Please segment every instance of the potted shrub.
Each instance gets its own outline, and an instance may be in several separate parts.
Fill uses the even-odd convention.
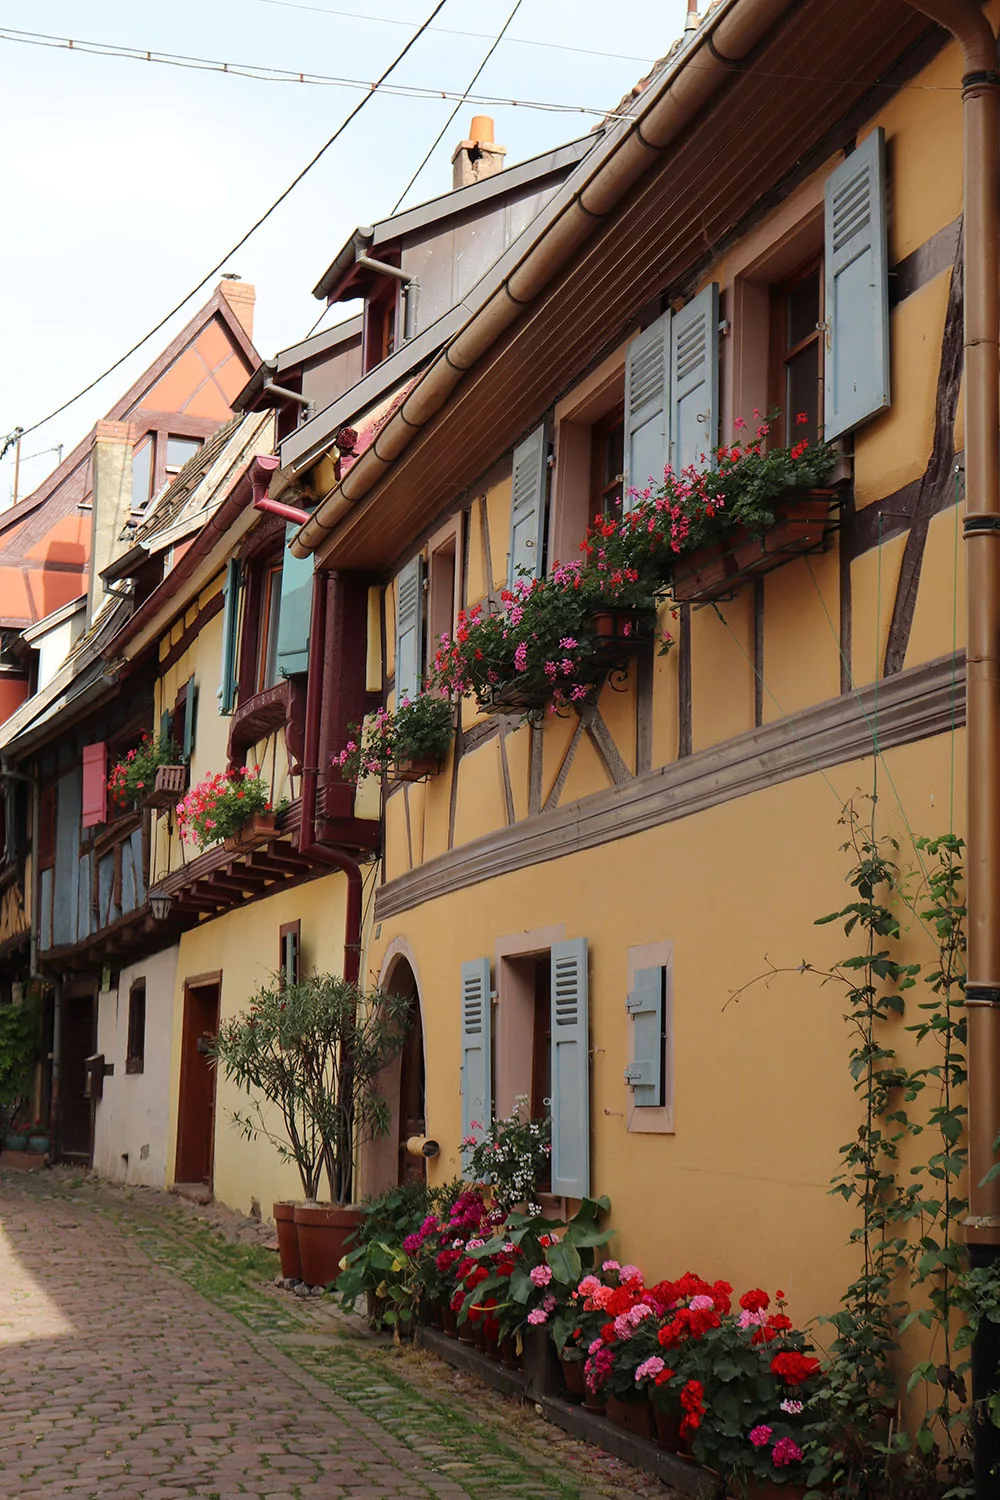
[[[348,781],[355,783],[364,776],[385,777],[392,781],[416,781],[441,772],[454,732],[455,710],[451,700],[425,691],[412,700],[405,697],[394,711],[379,709],[360,724],[350,726],[350,737],[345,748],[332,758],[332,764],[339,767]]]
[[[223,840],[234,847],[252,843],[275,830],[275,816],[267,786],[259,776],[260,766],[255,766],[252,771],[242,766],[223,773],[213,773],[189,791],[175,808],[181,840],[196,845],[202,851]]]
[[[360,1300],[364,1299],[369,1322],[373,1328],[398,1322],[405,1304],[407,1317],[417,1295],[410,1259],[415,1240],[430,1214],[431,1194],[423,1182],[398,1186],[365,1202],[355,1238],[356,1243],[346,1256],[344,1269],[336,1281],[336,1290],[345,1311],[353,1311]]]
[[[139,745],[130,750],[112,767],[107,783],[110,798],[123,811],[129,811],[144,805],[156,806],[167,805],[176,800],[175,793],[183,791],[187,772],[176,746],[168,735],[151,736],[143,732]]]
[[[410,1001],[378,991],[366,992],[339,976],[317,973],[293,983],[276,977],[253,998],[249,1008],[222,1024],[212,1049],[227,1078],[252,1097],[249,1109],[232,1113],[235,1124],[250,1141],[263,1134],[283,1158],[295,1162],[307,1203],[293,1205],[292,1220],[298,1247],[301,1279],[315,1286],[335,1281],[348,1236],[357,1229],[363,1210],[352,1202],[354,1151],[359,1144],[388,1130],[389,1108],[378,1088],[379,1073],[402,1047]],[[265,1105],[276,1107],[284,1133],[274,1127]],[[316,1202],[325,1184],[329,1203]]]

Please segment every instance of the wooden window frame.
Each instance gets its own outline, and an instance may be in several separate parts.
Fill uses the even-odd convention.
[[[427,547],[426,580],[426,610],[425,614],[426,646],[423,658],[429,669],[443,631],[453,633],[462,603],[462,584],[464,565],[462,538],[462,513],[459,512],[429,539]]]
[[[627,958],[627,993],[631,993],[638,971],[661,967],[664,971],[663,1017],[663,1102],[661,1106],[636,1105],[632,1090],[624,1083],[627,1095],[626,1124],[628,1133],[659,1134],[675,1134],[674,1090],[673,967],[674,945],[670,939],[629,947]],[[627,1023],[625,1062],[633,1056],[632,1037],[633,1020],[629,1017]]]
[[[279,986],[282,990],[288,981],[288,977],[285,967],[285,947],[286,939],[290,936],[294,936],[296,940],[296,970],[291,982],[298,983],[301,977],[302,967],[301,936],[301,918],[287,923],[281,924],[279,928],[279,959],[278,964]]]
[[[554,454],[547,537],[548,572],[556,563],[566,563],[577,559],[584,534],[593,517],[592,491],[594,466],[592,431],[620,408],[624,416],[626,341],[556,404],[554,416]]]
[[[270,653],[272,631],[276,622],[272,619],[274,596],[274,580],[277,580],[279,610],[278,617],[280,621],[280,581],[283,568],[283,559],[279,556],[278,560],[270,559],[262,564],[260,586],[260,619],[258,631],[255,693],[262,693],[277,684],[266,682],[268,658]]]
[[[129,1005],[127,1027],[127,1041],[125,1070],[126,1074],[140,1074],[144,1072],[146,1016],[146,980],[144,976],[133,981],[129,989]],[[137,1005],[137,998],[141,993],[141,1028],[136,1025]],[[141,1031],[139,1051],[135,1050],[136,1032]]]
[[[779,447],[796,441],[794,419],[787,410],[787,367],[790,361],[810,347],[817,347],[819,354],[819,368],[817,398],[817,438],[821,432],[823,424],[825,375],[824,360],[825,353],[822,321],[824,302],[824,255],[820,253],[811,256],[788,276],[770,287],[770,357],[768,375],[769,398],[768,410],[781,410],[771,427],[770,446]],[[787,333],[788,295],[816,272],[819,276],[817,325],[809,334],[793,346],[788,346]]]
[[[601,461],[606,459],[606,445],[612,433],[620,432],[624,443],[625,408],[623,395],[622,403],[591,425],[591,460],[590,507],[592,520],[599,514],[607,516],[607,497],[616,489],[622,490],[617,514],[620,518],[624,503],[624,451],[622,459],[623,470],[616,476],[608,480],[602,472],[605,466]]]

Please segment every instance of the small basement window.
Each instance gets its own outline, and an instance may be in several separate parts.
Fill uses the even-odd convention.
[[[129,993],[128,1032],[127,1045],[126,1074],[136,1074],[144,1072],[144,1059],[146,1008],[146,985],[144,978],[133,981]]]

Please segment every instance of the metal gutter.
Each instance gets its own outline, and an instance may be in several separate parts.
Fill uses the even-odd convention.
[[[636,117],[613,123],[602,141],[560,188],[514,247],[475,287],[477,304],[368,449],[326,497],[291,542],[292,553],[302,559],[318,548],[355,504],[364,499],[419,433],[438,413],[467,374],[520,315],[541,296],[555,274],[591,236],[599,222],[612,213],[630,189],[714,95],[724,80],[789,8],[793,0],[723,0],[643,97]]]

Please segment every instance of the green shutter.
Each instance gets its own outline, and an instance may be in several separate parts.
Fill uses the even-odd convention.
[[[172,732],[172,713],[168,710],[164,710],[160,717],[159,737],[163,740],[169,740]]]
[[[551,1060],[552,1192],[578,1198],[590,1195],[589,1046],[588,1004],[588,952],[585,938],[555,943],[551,950]]]
[[[288,544],[299,528],[298,523],[289,522],[286,528],[286,545],[282,565],[277,645],[277,669],[280,676],[287,678],[307,671],[314,573],[314,560],[312,556],[302,559],[295,557]]]
[[[461,1063],[460,1074],[462,1138],[475,1137],[479,1139],[490,1124],[492,1111],[490,959],[485,957],[461,965]],[[462,1159],[464,1168],[467,1153],[463,1150]]]
[[[671,467],[678,473],[691,464],[703,469],[710,460],[710,450],[718,445],[718,383],[719,365],[718,350],[719,296],[717,283],[712,283],[672,318],[670,341],[669,455]]]
[[[627,1002],[627,1010],[632,1019],[632,1059],[625,1073],[626,1081],[632,1089],[634,1104],[638,1107],[658,1107],[664,1103],[664,969],[660,966],[636,972],[634,986]]]
[[[219,710],[222,715],[230,715],[236,705],[237,691],[238,632],[239,628],[241,568],[238,560],[230,559],[227,564],[224,592],[222,660],[220,686],[218,692]]]
[[[507,576],[509,584],[524,576],[539,577],[542,571],[544,544],[545,509],[548,449],[548,429],[544,422],[514,449],[512,460],[511,518]]]
[[[197,687],[195,678],[193,674],[188,680],[185,700],[184,731],[182,750],[184,761],[189,762],[194,747],[197,704]]]
[[[668,311],[639,333],[628,346],[626,358],[624,438],[624,475],[623,506],[626,511],[632,508],[633,502],[629,497],[629,489],[643,490],[651,480],[656,484],[661,483],[668,458],[669,370],[670,360],[670,327],[671,315]]]
[[[395,700],[397,708],[403,698],[414,698],[420,693],[422,673],[423,596],[422,583],[422,558],[418,555],[400,571],[396,579],[396,646],[395,669]]]
[[[889,335],[885,167],[885,132],[880,126],[832,173],[825,187],[825,318],[826,334],[824,436],[828,441],[848,431],[890,404]]]

